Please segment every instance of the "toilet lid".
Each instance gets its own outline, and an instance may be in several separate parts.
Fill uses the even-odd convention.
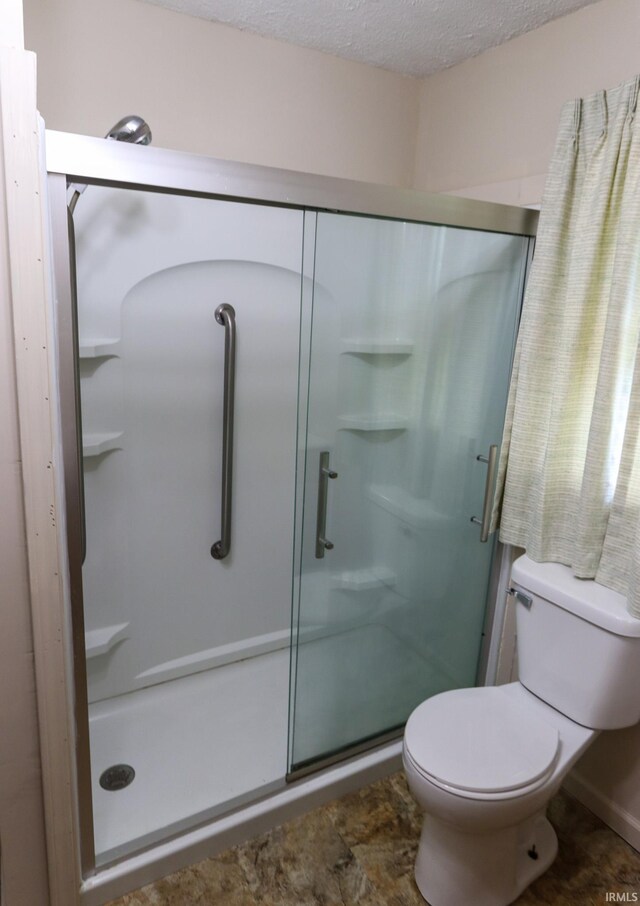
[[[413,761],[419,769],[444,785],[474,792],[504,792],[530,785],[547,774],[554,763],[559,744],[558,730],[521,703],[517,703],[497,687],[482,687],[451,691],[437,695],[421,704],[410,717],[405,730],[405,745]]]

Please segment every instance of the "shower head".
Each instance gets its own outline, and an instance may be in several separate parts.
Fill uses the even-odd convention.
[[[147,145],[151,143],[152,135],[149,125],[140,116],[132,115],[123,118],[117,122],[107,134],[104,138],[136,144]]]
[[[135,115],[130,115],[119,120],[106,135],[106,139],[121,141],[134,144],[149,145],[152,140],[152,134],[149,126],[143,118]],[[86,188],[86,184],[74,183],[69,186],[73,191],[71,199],[68,205],[70,213],[73,215],[78,199]]]

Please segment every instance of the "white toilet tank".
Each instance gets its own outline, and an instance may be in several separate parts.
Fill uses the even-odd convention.
[[[512,585],[531,599],[530,607],[518,600],[516,606],[519,680],[523,686],[577,723],[593,729],[614,729],[633,725],[640,720],[640,620],[630,615],[626,608],[626,597],[593,581],[574,578],[569,567],[553,563],[536,563],[525,555],[515,562],[512,569]]]

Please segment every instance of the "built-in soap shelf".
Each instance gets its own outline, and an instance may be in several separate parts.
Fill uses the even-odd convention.
[[[93,359],[113,357],[119,357],[120,353],[120,339],[98,339],[81,340],[79,344],[79,355],[80,359]]]
[[[107,653],[119,642],[127,637],[127,630],[129,622],[90,630],[85,633],[85,649],[87,659],[94,658]]]
[[[379,413],[374,415],[358,414],[338,416],[338,430],[347,430],[367,432],[386,431],[403,431],[407,429],[408,425],[408,417],[395,413]]]
[[[396,585],[397,577],[395,573],[389,569],[382,567],[378,568],[374,568],[345,571],[336,575],[332,580],[332,584],[335,589],[357,592],[362,592],[381,587],[387,587],[392,588]]]
[[[369,355],[373,356],[384,355],[411,355],[414,350],[414,344],[411,340],[405,339],[384,339],[350,338],[341,340],[341,353],[346,354]]]
[[[448,517],[434,507],[431,501],[424,498],[416,497],[404,489],[393,485],[371,485],[368,490],[368,496],[373,502],[405,523],[419,530],[434,526],[441,530],[443,523],[448,522]]]
[[[120,439],[123,435],[123,432],[92,432],[83,434],[83,458],[96,457],[116,449],[121,449]]]

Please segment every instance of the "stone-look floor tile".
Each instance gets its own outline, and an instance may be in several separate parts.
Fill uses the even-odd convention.
[[[151,901],[149,899],[144,889],[140,890],[119,899],[108,904],[108,906],[150,906]]]
[[[366,875],[384,903],[406,906],[419,906],[424,903],[413,880],[413,871],[421,825],[421,814],[410,796],[402,775],[395,776],[373,784],[364,790],[348,795],[327,807],[331,820],[353,852]]]
[[[409,789],[404,772],[399,772],[392,775],[384,781],[397,795],[402,802],[406,813],[406,818],[413,826],[417,833],[421,832],[422,822],[422,811]]]
[[[197,878],[200,898],[188,901],[206,906],[216,904],[224,904],[230,906],[252,906],[255,902],[240,861],[238,852],[236,848],[227,851],[217,858],[207,859],[193,867],[193,871]]]
[[[148,900],[149,906],[182,906],[186,903],[197,903],[202,901],[203,887],[194,868],[188,868],[181,872],[170,875],[147,887],[142,889]]]
[[[373,890],[365,874],[324,810],[317,810],[310,821],[308,815],[294,820],[238,848],[239,858],[255,903],[275,903],[290,906],[305,906],[343,904],[374,904]]]
[[[423,819],[402,774],[397,774],[292,821],[261,836],[117,900],[108,906],[426,906],[414,882],[413,869]],[[560,850],[556,861],[516,902],[517,906],[605,906],[607,893],[640,895],[640,855],[580,804],[562,793],[550,803],[549,817],[558,834]]]
[[[574,798],[562,792],[551,800],[547,813],[549,819],[559,834],[567,834],[573,838],[579,836],[588,835],[594,831],[604,827],[602,821]]]
[[[253,906],[255,901],[248,887],[244,874],[239,866],[235,853],[231,849],[232,858],[228,858],[225,852],[224,858],[206,860],[192,867],[179,871],[143,888],[116,901],[108,906],[188,906],[206,906],[223,903],[227,906]]]
[[[348,845],[381,843],[387,846],[396,841],[412,840],[420,833],[421,818],[416,806],[412,807],[400,793],[398,787],[401,781],[392,782],[389,778],[375,783],[364,789],[348,795],[326,807],[331,819]]]
[[[640,899],[640,861],[638,855],[634,850],[607,828],[602,828],[591,836],[589,842],[580,844],[584,854],[584,863],[588,868],[579,870],[574,878],[566,878],[567,887],[572,887],[584,877],[585,882],[582,889],[600,890],[601,896],[599,902],[605,903],[605,893],[635,893]]]
[[[378,845],[358,845],[354,847],[354,854],[372,885],[385,904],[401,906],[424,906],[424,901],[419,892],[414,880],[413,871],[417,849],[417,844],[406,851]]]

